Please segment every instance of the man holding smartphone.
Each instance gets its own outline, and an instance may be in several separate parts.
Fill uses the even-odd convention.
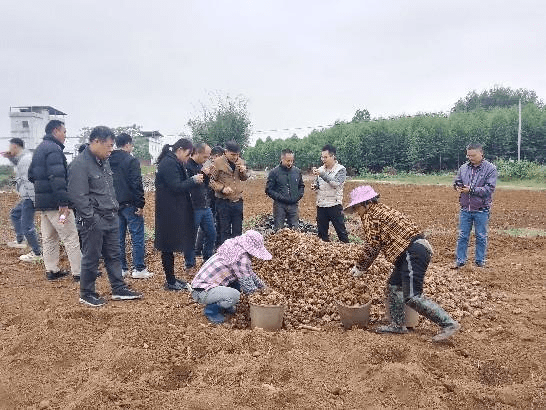
[[[492,196],[496,186],[497,172],[496,166],[484,159],[483,146],[477,143],[471,143],[466,148],[468,162],[459,167],[453,186],[459,194],[460,209],[459,220],[459,232],[456,251],[456,260],[452,269],[457,269],[465,265],[467,258],[467,249],[471,231],[473,224],[474,226],[476,240],[475,263],[478,267],[485,267],[486,260],[488,229]]]

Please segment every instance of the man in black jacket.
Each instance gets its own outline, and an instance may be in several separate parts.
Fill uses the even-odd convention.
[[[63,152],[66,135],[66,129],[63,122],[56,120],[51,120],[46,126],[45,130],[46,134],[42,141],[35,150],[28,172],[28,180],[34,184],[35,196],[35,209],[41,211],[42,254],[48,280],[55,280],[67,275],[69,273],[59,269],[60,240],[62,241],[66,250],[74,280],[79,280],[81,265],[81,255],[74,214],[69,207],[70,202],[67,191],[67,161]]]
[[[297,229],[299,220],[298,207],[299,200],[303,197],[304,191],[304,185],[301,172],[298,168],[293,166],[294,162],[294,153],[289,149],[284,149],[281,154],[281,160],[279,165],[270,171],[267,181],[265,190],[266,194],[274,200],[273,207],[273,212],[275,231],[284,227],[285,220],[287,221],[288,227]]]
[[[113,181],[119,208],[118,212],[120,237],[120,253],[123,277],[128,274],[125,239],[128,228],[131,235],[133,270],[132,277],[138,279],[147,279],[154,275],[147,270],[144,259],[145,250],[144,235],[144,223],[143,210],[145,203],[140,164],[138,160],[131,155],[134,148],[132,137],[124,132],[116,137],[117,150],[113,151],[109,159],[110,166],[113,173]]]
[[[95,290],[95,283],[99,260],[102,255],[112,290],[112,300],[126,300],[142,298],[142,293],[131,291],[123,281],[120,257],[118,208],[111,170],[108,162],[108,158],[113,150],[115,134],[108,127],[100,126],[94,128],[89,137],[89,146],[73,160],[70,166],[68,176],[68,193],[76,211],[81,225],[82,247],[82,267],[80,285],[80,303],[95,307],[102,306],[105,302]]]
[[[211,147],[205,143],[199,143],[194,146],[194,151],[186,164],[186,168],[189,177],[200,174],[204,174],[204,183],[194,186],[190,192],[194,215],[195,229],[201,228],[205,236],[203,249],[202,253],[204,262],[210,258],[214,252],[216,236],[216,231],[214,218],[211,207],[211,199],[208,186],[209,182],[209,176],[212,170],[212,165],[208,164],[205,168],[203,165],[209,158],[211,154]],[[190,249],[185,254],[185,261],[186,269],[192,269],[195,265],[195,249]]]

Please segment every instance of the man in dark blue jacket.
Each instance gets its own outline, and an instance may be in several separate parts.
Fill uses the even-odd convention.
[[[66,250],[74,280],[80,280],[81,255],[74,214],[69,207],[70,203],[67,190],[67,161],[63,152],[66,135],[66,129],[63,122],[56,120],[51,120],[46,126],[45,130],[46,134],[42,141],[35,150],[28,172],[28,180],[34,184],[35,196],[34,208],[41,211],[42,254],[48,280],[55,280],[67,275],[69,273],[59,269],[60,240],[62,241]]]
[[[130,290],[123,281],[120,258],[119,241],[118,204],[113,184],[112,173],[108,162],[108,158],[113,150],[115,136],[110,128],[102,126],[98,126],[93,129],[89,137],[89,146],[73,160],[70,166],[68,176],[68,194],[78,215],[78,221],[82,226],[81,230],[82,242],[82,268],[80,284],[80,302],[89,306],[98,307],[105,304],[105,300],[99,296],[95,289],[95,284],[99,260],[102,255],[111,286],[113,300],[128,300],[141,298],[143,294]]]
[[[131,277],[138,279],[146,279],[152,277],[153,273],[147,270],[144,258],[145,251],[144,222],[143,210],[145,203],[140,164],[138,160],[131,155],[134,148],[132,137],[124,132],[116,137],[117,150],[113,151],[109,158],[110,167],[113,173],[113,179],[116,196],[119,206],[120,253],[123,276],[129,274],[126,253],[126,246],[125,241],[128,228],[131,235],[132,245],[132,258],[134,269]]]
[[[274,200],[273,207],[274,226],[276,230],[280,229],[284,227],[285,220],[287,221],[288,227],[297,229],[299,220],[298,203],[304,194],[304,185],[301,172],[298,168],[293,166],[294,162],[294,152],[288,149],[284,149],[281,154],[280,164],[270,171],[266,184],[265,193]]]

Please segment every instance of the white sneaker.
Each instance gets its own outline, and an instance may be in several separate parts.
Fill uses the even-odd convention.
[[[129,274],[129,270],[122,270],[122,277],[124,278]]]
[[[23,249],[27,248],[27,241],[25,240],[22,242],[13,241],[7,242],[7,246],[13,248]]]
[[[22,255],[19,258],[19,260],[26,262],[38,262],[42,260],[42,256],[38,255],[36,255],[32,250],[30,253]]]
[[[140,271],[136,270],[137,269],[133,270],[132,274],[132,278],[139,279],[147,279],[153,276],[153,273],[148,271],[147,268],[145,268]]]

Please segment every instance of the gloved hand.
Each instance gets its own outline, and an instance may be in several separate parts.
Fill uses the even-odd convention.
[[[350,274],[354,277],[358,277],[362,276],[365,272],[365,271],[360,270],[357,266],[356,264],[355,267],[354,265],[350,271]]]

